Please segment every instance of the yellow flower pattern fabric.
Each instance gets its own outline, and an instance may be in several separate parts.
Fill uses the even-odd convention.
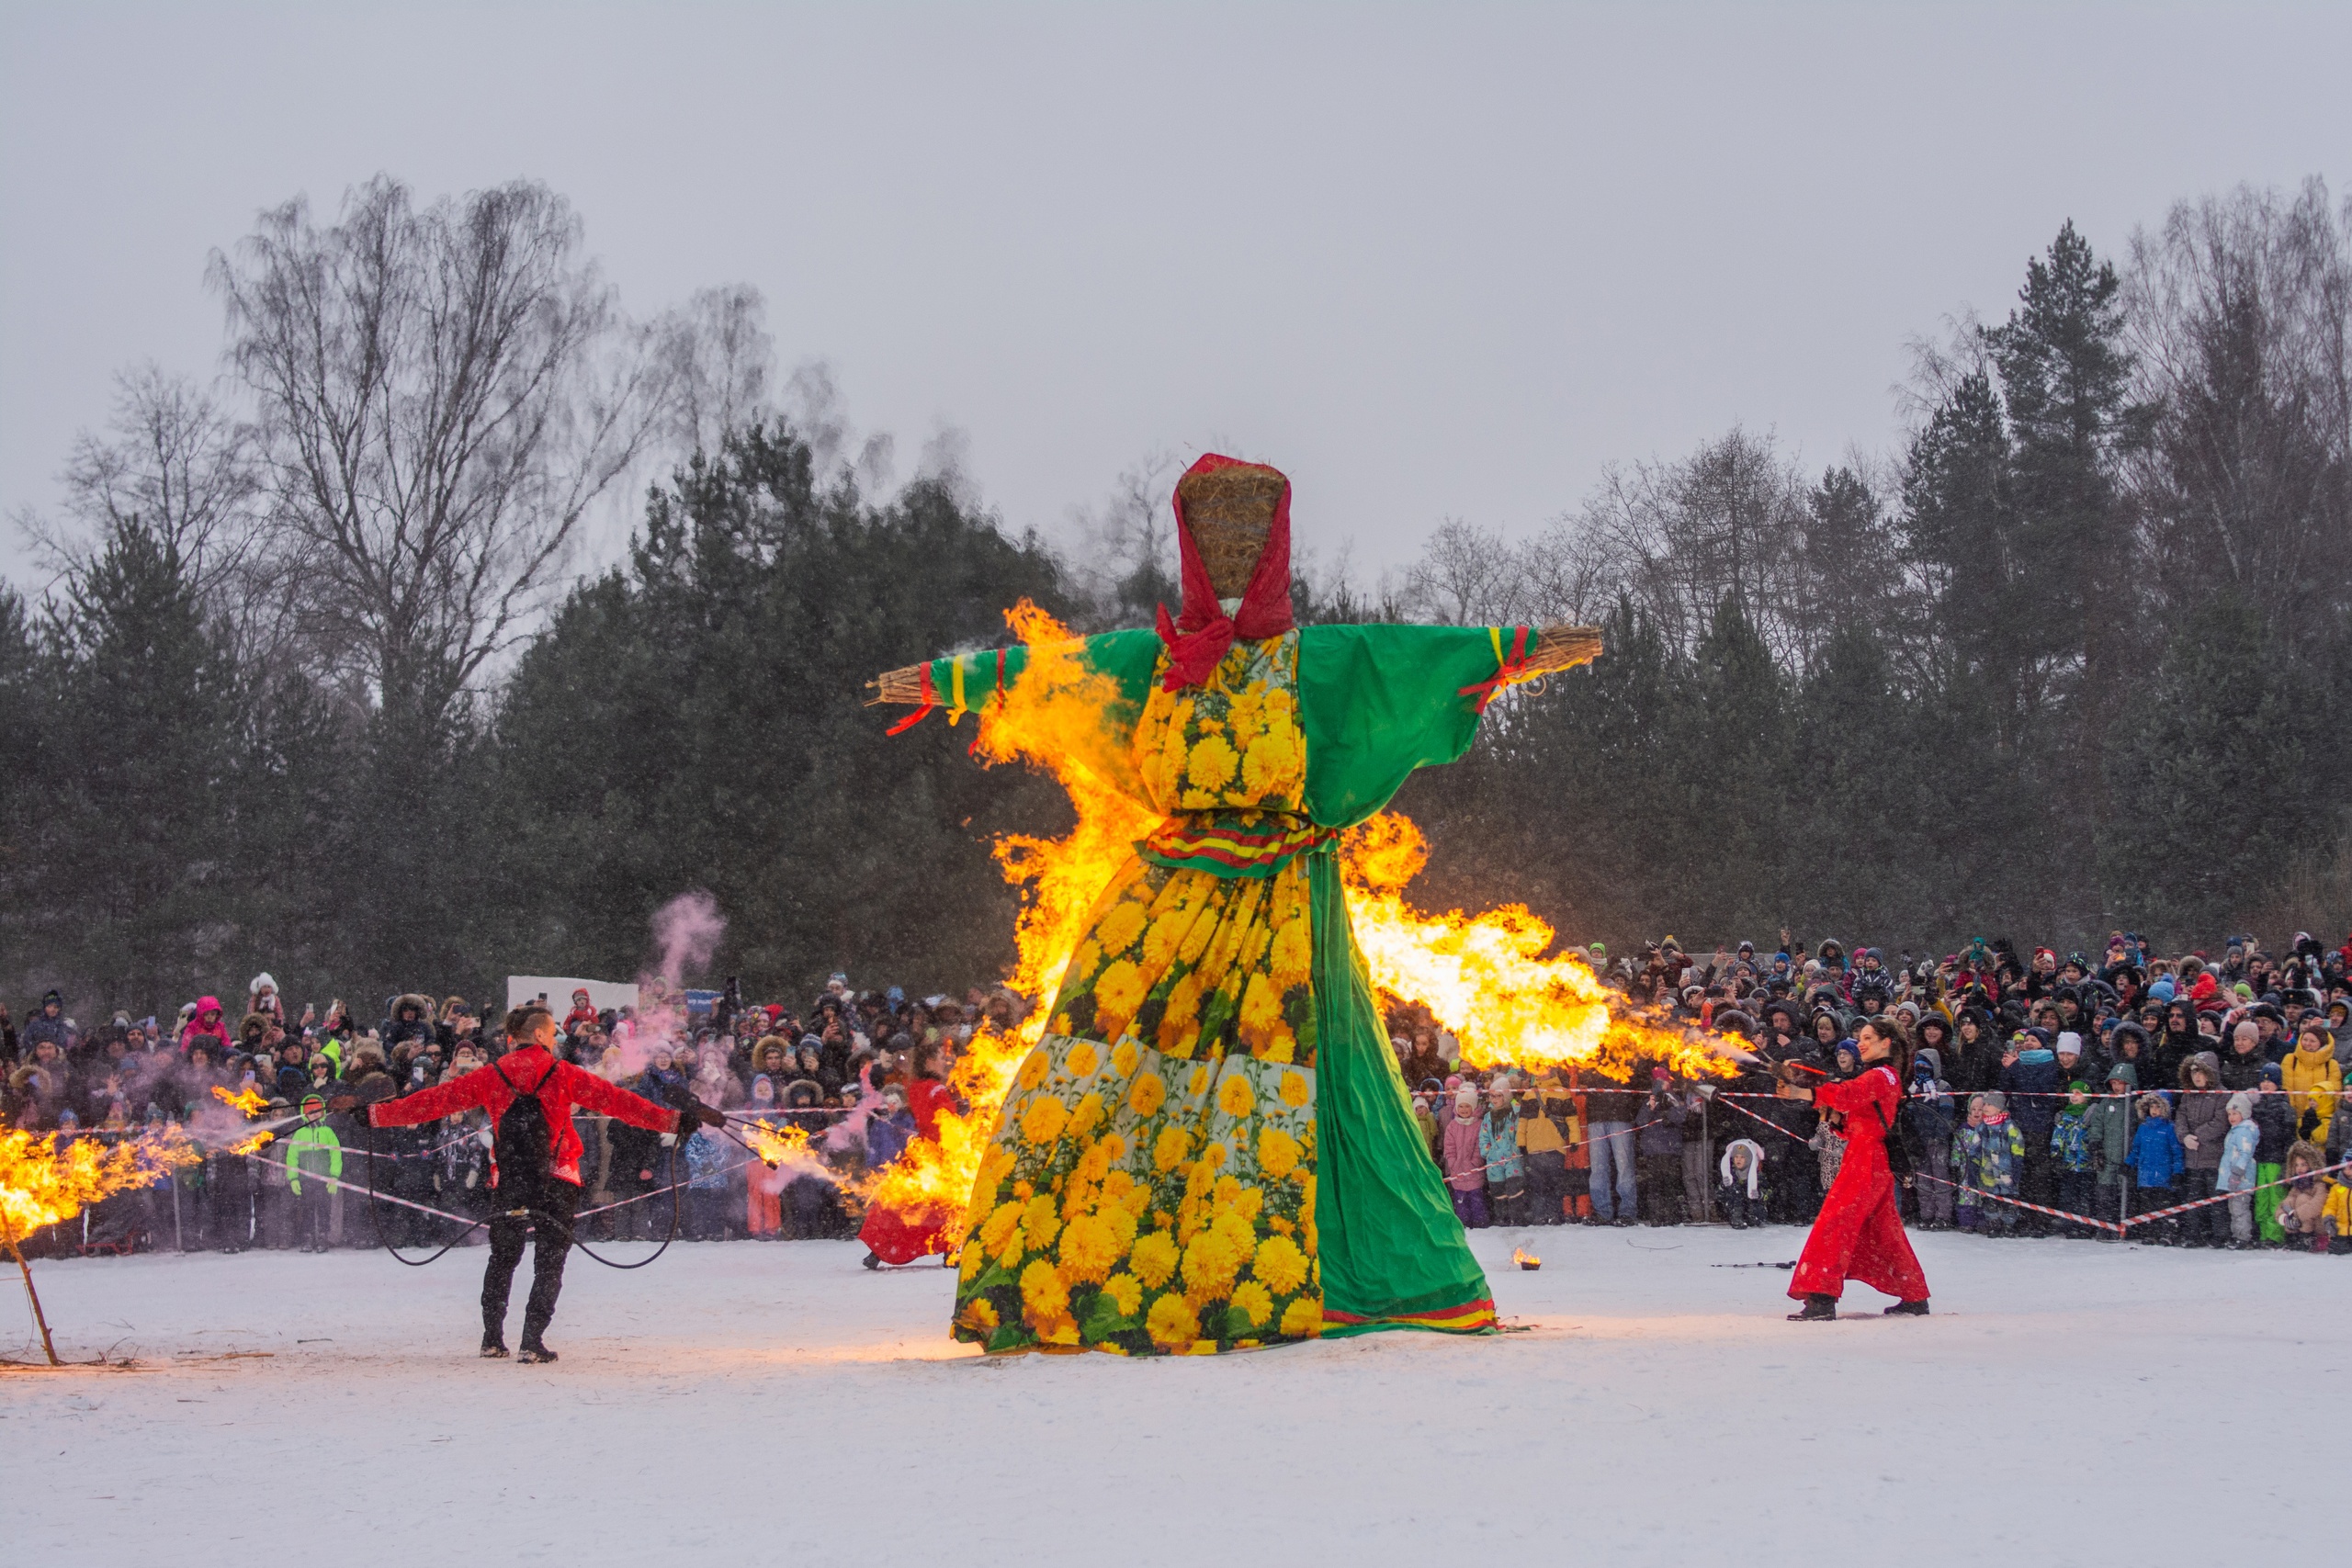
[[[1207,685],[1175,694],[1154,690],[1137,730],[1136,759],[1155,803],[1171,817],[1171,848],[1201,863],[1140,855],[1125,865],[1095,906],[1036,1049],[1020,1068],[976,1184],[959,1260],[956,1335],[993,1351],[1089,1348],[1134,1354],[1204,1353],[1318,1336],[1324,1324],[1316,1221],[1316,1043],[1307,826],[1298,813],[1306,764],[1295,706],[1296,635],[1231,649]]]
[[[956,1335],[996,1353],[1032,1348],[1100,1349],[1136,1355],[1208,1353],[1318,1336],[1324,1324],[1316,1225],[1313,1068],[1243,1054],[1196,1059],[1168,1055],[1127,1033],[1107,1050],[1092,1040],[1049,1032],[1020,1069],[967,1213],[957,1296]]]
[[[1170,693],[1153,685],[1136,732],[1136,760],[1149,802],[1164,814],[1239,809],[1295,813],[1302,812],[1306,777],[1306,742],[1297,705],[1298,635],[1295,630],[1257,643],[1236,643],[1204,684]]]

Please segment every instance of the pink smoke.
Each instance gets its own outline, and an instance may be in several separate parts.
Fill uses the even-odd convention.
[[[639,998],[634,1026],[616,1031],[615,1043],[621,1046],[623,1072],[632,1075],[643,1070],[657,1046],[675,1047],[687,1038],[687,1010],[683,992],[685,977],[707,966],[727,927],[713,897],[706,891],[695,890],[678,896],[657,910],[650,921],[652,937],[660,952],[657,971],[639,975]]]

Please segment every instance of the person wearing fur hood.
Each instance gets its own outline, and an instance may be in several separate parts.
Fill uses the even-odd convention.
[[[393,998],[380,1038],[381,1044],[388,1051],[409,1040],[428,1038],[434,1035],[434,1005],[430,998],[419,993],[404,993]]]
[[[2188,1202],[2212,1196],[2230,1126],[2226,1112],[2228,1092],[2222,1088],[2219,1059],[2212,1051],[2199,1051],[2182,1061],[2177,1075],[2180,1092],[2175,1109],[2174,1122],[2185,1153],[2183,1176],[2175,1202]],[[2181,1215],[2180,1233],[2184,1244],[2192,1247],[2224,1244],[2228,1238],[2224,1205],[2213,1205]]]
[[[1751,1223],[1763,1224],[1765,1212],[1759,1185],[1765,1153],[1761,1145],[1747,1138],[1737,1138],[1727,1143],[1717,1167],[1724,1215],[1734,1229],[1746,1229]]]
[[[286,1026],[286,1012],[276,980],[267,971],[257,974],[248,984],[248,1013],[259,1012],[270,1015],[281,1029]]]

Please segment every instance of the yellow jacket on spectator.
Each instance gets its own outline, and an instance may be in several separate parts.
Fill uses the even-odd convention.
[[[2342,1074],[2332,1051],[2324,1044],[2317,1051],[2303,1048],[2307,1043],[2326,1038],[2307,1033],[2298,1036],[2298,1048],[2289,1053],[2282,1063],[2282,1085],[2290,1094],[2299,1131],[2304,1111],[2316,1110],[2319,1118],[2317,1129],[2309,1135],[2309,1141],[2324,1147],[2343,1085]]]

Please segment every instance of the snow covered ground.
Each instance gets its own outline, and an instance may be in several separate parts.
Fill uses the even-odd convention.
[[[1476,1238],[1504,1315],[1529,1332],[1476,1340],[1397,1333],[1216,1359],[1130,1361],[1097,1356],[984,1360],[945,1338],[946,1272],[866,1273],[848,1243],[680,1245],[648,1270],[620,1274],[575,1258],[546,1369],[477,1360],[479,1250],[408,1271],[379,1254],[162,1257],[35,1265],[63,1351],[136,1356],[135,1369],[0,1372],[0,1497],[9,1561],[28,1564],[424,1565],[438,1562],[893,1562],[1416,1564],[1495,1561],[1721,1564],[2182,1564],[2267,1561],[2337,1538],[2352,1259],[2180,1252],[2131,1246],[1918,1236],[1938,1316],[1789,1325],[1783,1271],[1721,1266],[1793,1258],[1798,1232],[1700,1229],[1487,1232]],[[1516,1240],[1543,1251],[1540,1273],[1509,1267]]]

